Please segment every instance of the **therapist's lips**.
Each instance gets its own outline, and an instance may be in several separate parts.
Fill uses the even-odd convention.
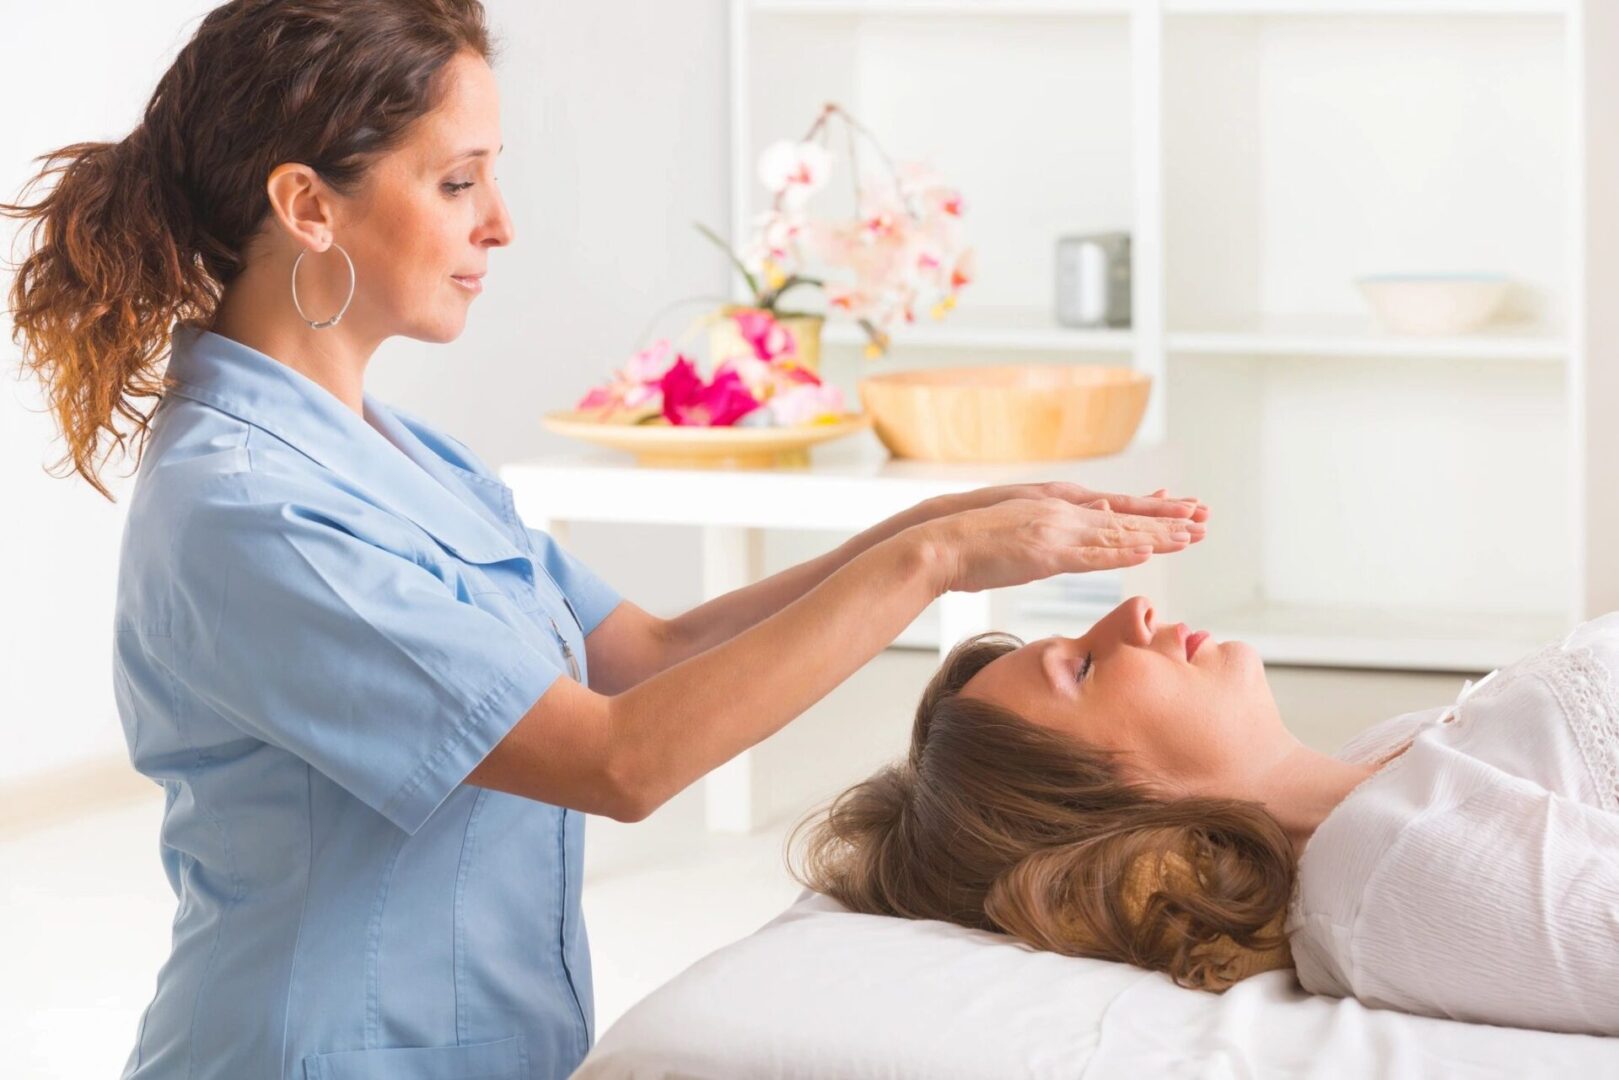
[[[452,275],[451,279],[461,287],[474,294],[482,292],[482,274],[476,275]]]

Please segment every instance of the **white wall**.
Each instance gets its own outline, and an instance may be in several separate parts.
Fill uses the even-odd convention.
[[[461,338],[443,347],[396,339],[380,348],[369,371],[369,390],[446,428],[495,464],[567,446],[537,423],[544,410],[567,406],[636,347],[649,318],[672,299],[724,289],[726,267],[687,224],[696,217],[723,229],[728,202],[725,131],[725,3],[721,0],[486,1],[489,17],[506,48],[498,64],[505,145],[499,176],[515,222],[515,243],[493,256],[485,289]],[[20,355],[6,319],[0,358],[0,566],[6,569],[0,606],[0,720],[5,726],[0,783],[125,750],[111,690],[111,628],[118,542],[130,485],[127,462],[103,474],[120,503],[111,505],[80,479],[53,479],[43,471],[63,450],[35,385],[17,378]],[[0,199],[15,202],[38,154],[83,139],[120,139],[135,125],[157,79],[212,4],[181,0],[64,0],[49,5],[0,0],[0,98],[11,103],[0,136]],[[578,525],[571,546],[616,587],[649,610],[668,615],[698,601],[696,537],[685,531]],[[10,263],[24,254],[13,221],[0,220],[7,257],[0,288],[10,285]],[[696,308],[659,319],[650,332],[674,334]],[[70,42],[73,56],[68,68],[57,45]]]

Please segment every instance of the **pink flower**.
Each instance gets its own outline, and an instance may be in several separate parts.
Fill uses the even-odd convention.
[[[976,275],[975,262],[973,250],[969,248],[961,254],[951,275],[950,288],[953,293],[972,281]]]
[[[758,162],[758,177],[765,187],[789,209],[798,207],[824,184],[831,167],[831,157],[825,148],[817,143],[779,140],[765,149]]]
[[[602,409],[609,408],[617,399],[608,387],[596,387],[588,391],[578,402],[575,407],[579,410]]]
[[[837,419],[843,410],[843,400],[841,391],[837,386],[828,384],[803,384],[773,395],[767,405],[776,424],[782,426],[829,421]]]
[[[762,400],[774,378],[773,368],[770,362],[749,354],[737,354],[726,358],[714,368],[714,372],[716,376],[725,372],[734,370],[753,394]]]
[[[739,333],[752,348],[756,358],[771,362],[779,357],[792,357],[797,355],[796,342],[793,334],[767,311],[759,310],[745,310],[733,314]]]
[[[629,380],[639,383],[655,383],[666,373],[675,360],[671,346],[667,339],[659,339],[643,350],[635,354],[627,363],[624,370],[625,375]]]
[[[658,390],[655,384],[650,386],[628,382],[620,375],[616,375],[613,380],[604,386],[592,388],[578,402],[574,408],[582,411],[597,410],[608,412],[616,410],[640,408],[654,403]]]
[[[963,196],[923,162],[891,162],[886,154],[879,155],[885,168],[861,170],[854,178],[854,206],[829,217],[812,217],[805,205],[810,196],[825,186],[835,159],[824,147],[826,122],[840,114],[854,132],[871,137],[838,106],[828,103],[804,139],[775,141],[758,158],[758,177],[773,195],[765,212],[756,215],[734,256],[754,282],[757,303],[792,277],[813,279],[823,290],[828,312],[857,320],[872,342],[866,355],[880,355],[887,344],[886,326],[916,320],[916,307],[926,297],[936,318],[955,307],[962,289],[977,277],[962,236]],[[738,326],[757,358],[768,362],[793,353],[761,317],[751,316],[752,326]]]
[[[607,412],[624,409],[658,409],[659,382],[674,361],[675,357],[668,341],[662,338],[633,356],[622,369],[613,373],[608,383],[591,389],[577,402],[576,409]]]
[[[682,426],[731,426],[739,418],[759,407],[760,402],[750,394],[735,369],[727,369],[718,373],[710,384],[705,385],[690,361],[682,355],[663,377],[660,384],[663,395],[663,415],[672,424]]]
[[[790,361],[786,361],[777,367],[777,372],[786,380],[791,383],[807,383],[813,385],[821,385],[822,381],[815,372]]]

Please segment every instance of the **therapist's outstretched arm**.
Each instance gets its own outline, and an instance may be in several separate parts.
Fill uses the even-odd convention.
[[[787,606],[733,637],[673,665],[614,696],[601,695],[571,679],[559,677],[468,777],[466,782],[626,821],[637,821],[714,768],[771,735],[831,691],[887,646],[944,590],[939,557],[920,530],[908,530],[861,551]]]
[[[1007,500],[912,526],[858,554],[805,594],[754,626],[613,696],[602,696],[570,679],[558,678],[469,777],[470,782],[624,820],[639,820],[702,775],[773,733],[823,697],[884,648],[942,592],[1005,588],[1060,574],[1138,565],[1155,552],[1181,551],[1193,537],[1174,520],[1124,514],[1049,498]]]
[[[1106,500],[1112,510],[1127,514],[1161,518],[1164,525],[1189,528],[1194,544],[1206,528],[1208,509],[1194,499],[1170,499],[1164,489],[1142,497],[1101,492],[1068,482],[1038,482],[983,487],[931,497],[860,532],[829,552],[710,600],[660,625],[659,666],[625,664],[645,674],[630,677],[623,685],[632,685],[645,675],[699,653],[747,629],[803,595],[859,553],[912,527],[969,509],[990,506],[1009,499],[1055,497],[1083,505],[1095,505],[1097,500]],[[609,653],[610,663],[638,650],[621,646]],[[591,656],[590,671],[606,670]]]

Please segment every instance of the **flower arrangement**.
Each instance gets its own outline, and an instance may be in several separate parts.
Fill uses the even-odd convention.
[[[660,339],[630,358],[605,386],[593,388],[575,406],[582,411],[595,411],[604,419],[633,424],[663,421],[680,426],[786,426],[810,423],[834,423],[842,418],[844,402],[840,388],[823,382],[814,371],[799,363],[796,339],[769,311],[738,312],[736,325],[752,351],[725,359],[705,383],[691,359],[675,350],[667,339]]]
[[[915,306],[930,292],[937,297],[930,310],[934,318],[943,318],[975,273],[972,248],[962,245],[960,222],[965,207],[961,195],[920,162],[893,163],[872,134],[836,103],[827,103],[800,141],[781,140],[764,149],[757,165],[758,177],[772,196],[771,207],[756,217],[752,232],[740,255],[700,222],[695,226],[726,253],[748,286],[753,308],[783,316],[809,314],[781,310],[781,298],[800,285],[822,288],[828,311],[855,319],[867,336],[866,358],[874,359],[887,352],[890,327],[898,321],[916,322]],[[844,124],[856,212],[852,218],[828,221],[809,216],[806,203],[827,183],[835,158],[828,145],[834,118]],[[861,175],[856,136],[866,140],[884,167],[881,176]],[[808,270],[812,260],[849,275],[841,281],[815,277]]]
[[[575,407],[604,421],[633,424],[665,422],[682,426],[790,426],[843,420],[843,394],[816,374],[821,314],[783,310],[782,296],[801,286],[819,287],[824,293],[827,311],[852,317],[867,335],[866,356],[873,360],[888,350],[890,325],[916,321],[915,308],[931,292],[933,317],[943,318],[974,274],[972,251],[961,244],[962,197],[919,162],[894,165],[869,133],[837,104],[826,104],[801,141],[781,140],[766,148],[758,163],[758,176],[771,194],[771,208],[758,216],[740,255],[700,222],[695,226],[724,251],[751,291],[751,307],[725,307],[716,317],[734,324],[735,333],[713,333],[715,370],[706,382],[691,359],[661,338],[636,354],[604,385],[590,389]],[[808,215],[807,203],[829,178],[834,158],[827,144],[834,118],[845,124],[856,211],[852,219],[822,220]],[[862,176],[856,156],[856,135],[868,140],[885,169],[881,176]],[[810,274],[812,262],[845,273],[840,280]]]

